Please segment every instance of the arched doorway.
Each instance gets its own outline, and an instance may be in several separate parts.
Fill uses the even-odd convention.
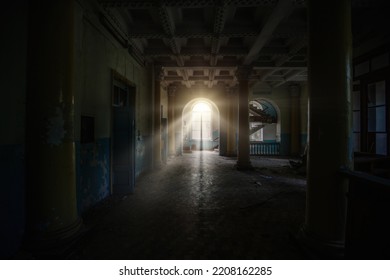
[[[183,152],[190,152],[194,150],[213,150],[219,148],[219,124],[220,120],[219,111],[216,105],[210,100],[203,98],[198,98],[189,102],[183,109],[182,117],[183,139]]]
[[[280,151],[280,112],[278,107],[270,101],[265,99],[256,99],[249,102],[250,128],[250,147],[251,145],[250,153],[253,155],[279,155]]]

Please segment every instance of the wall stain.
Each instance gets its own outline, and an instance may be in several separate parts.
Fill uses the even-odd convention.
[[[76,163],[77,185],[77,202],[79,214],[83,214],[87,210],[92,207],[97,203],[107,197],[111,194],[111,161],[111,153],[110,138],[102,138],[97,140],[93,143],[81,144],[80,142],[76,141]],[[150,136],[141,136],[136,140],[135,155],[135,176],[137,177],[143,172],[147,170],[151,167],[151,151],[146,148],[151,145],[152,137]]]
[[[110,140],[107,138],[102,138],[93,143],[81,144],[77,141],[76,146],[76,157],[77,179],[77,195],[78,209],[80,214],[84,213],[87,210],[98,202],[110,195]]]
[[[56,108],[55,109],[55,116],[52,117],[48,119],[46,134],[46,140],[47,144],[49,144],[53,146],[56,146],[61,145],[66,133],[65,126],[65,122],[64,117],[63,108],[58,107]]]

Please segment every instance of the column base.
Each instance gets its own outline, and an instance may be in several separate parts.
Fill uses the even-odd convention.
[[[305,253],[313,259],[344,259],[345,253],[345,241],[329,240],[325,240],[307,229],[306,226],[302,226],[297,236],[298,241]]]
[[[24,241],[23,249],[31,254],[36,258],[64,258],[70,252],[72,248],[85,234],[87,230],[83,224],[82,219],[78,218],[76,221],[66,227],[60,229],[55,231],[39,233],[35,233],[27,234]]]
[[[237,165],[236,166],[237,170],[241,171],[246,170],[254,170],[254,168],[251,163],[250,161],[246,162],[243,162],[237,161]]]

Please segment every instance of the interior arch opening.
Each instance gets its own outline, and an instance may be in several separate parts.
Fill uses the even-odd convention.
[[[250,131],[250,137],[251,149],[250,153],[253,155],[280,155],[280,137],[281,133],[280,116],[279,109],[276,105],[265,99],[257,99],[249,102]]]
[[[196,150],[206,150],[211,151],[219,148],[219,137],[220,133],[219,124],[220,120],[219,111],[216,105],[210,100],[202,98],[198,98],[189,102],[183,109],[182,117],[183,139],[183,152],[190,152]]]

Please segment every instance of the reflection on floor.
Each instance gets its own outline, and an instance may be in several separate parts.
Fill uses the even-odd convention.
[[[252,163],[256,168],[252,171],[243,172],[235,170],[236,159],[223,157],[214,152],[203,151],[184,155],[170,160],[161,170],[143,176],[137,181],[135,194],[123,197],[113,197],[91,211],[83,219],[90,231],[69,257],[73,259],[304,259],[305,257],[295,242],[293,237],[298,231],[304,220],[306,182],[305,178],[295,174],[286,159],[252,158]]]

